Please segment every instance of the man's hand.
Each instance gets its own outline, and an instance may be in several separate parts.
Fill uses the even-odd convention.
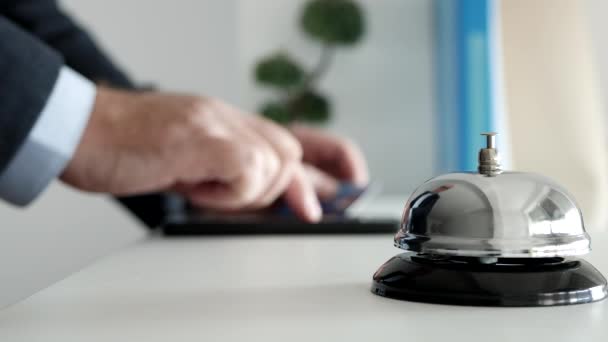
[[[364,156],[355,144],[348,140],[343,138],[337,137],[309,127],[298,125],[291,126],[291,131],[300,143],[303,149],[303,159],[307,175],[313,184],[318,195],[322,198],[330,198],[335,195],[339,182],[349,182],[359,186],[364,186],[369,182],[368,169]]]
[[[172,189],[181,192],[197,205],[220,210],[247,210],[265,207],[283,194],[287,202],[301,218],[310,221],[320,220],[321,211],[314,189],[303,168],[301,161],[303,153],[300,143],[286,130],[264,119],[246,114],[220,101],[191,96],[121,91],[99,87],[94,110],[77,151],[61,177],[67,183],[86,191],[105,192],[117,195],[127,195]],[[313,152],[311,162],[319,164],[326,172],[359,180],[363,179],[340,166],[330,167],[323,154]],[[305,149],[316,146],[308,142],[307,132],[296,130],[295,134],[300,137]]]

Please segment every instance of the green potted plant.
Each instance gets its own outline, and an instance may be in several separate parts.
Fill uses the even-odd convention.
[[[336,48],[343,46],[352,46],[359,42],[365,31],[365,24],[363,12],[359,4],[352,0],[311,0],[304,5],[300,19],[300,25],[304,33],[320,44],[320,55],[318,60],[312,68],[307,70],[285,51],[280,51],[261,59],[255,66],[255,79],[260,85],[274,89],[277,93],[277,97],[264,103],[259,110],[262,115],[282,124],[297,122],[323,123],[330,119],[332,112],[331,104],[327,95],[320,92],[317,88],[319,81],[331,66]]]

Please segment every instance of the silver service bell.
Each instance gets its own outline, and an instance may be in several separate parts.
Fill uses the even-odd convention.
[[[541,175],[521,172],[503,172],[500,167],[498,152],[495,147],[495,133],[484,133],[488,145],[480,150],[478,172],[459,172],[442,175],[429,180],[413,192],[405,206],[400,228],[394,239],[395,246],[407,251],[388,260],[374,273],[371,290],[374,294],[395,299],[432,303],[485,306],[547,306],[589,303],[605,299],[608,295],[608,284],[603,275],[588,262],[577,257],[590,251],[590,239],[585,230],[581,212],[570,194],[557,183]]]
[[[585,230],[581,212],[574,199],[568,191],[549,178],[534,173],[502,171],[500,167],[498,153],[495,147],[495,133],[483,133],[487,138],[487,146],[479,151],[479,173],[467,172],[450,173],[433,178],[421,185],[408,200],[399,231],[395,238],[395,246],[414,252],[444,255],[482,257],[526,258],[565,257],[585,254],[590,251],[590,239]]]

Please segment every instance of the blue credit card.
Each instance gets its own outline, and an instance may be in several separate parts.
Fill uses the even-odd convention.
[[[330,198],[320,199],[321,207],[324,215],[339,216],[345,216],[347,209],[365,193],[368,187],[367,186],[361,187],[347,182],[343,182],[338,185],[337,191],[334,196]],[[283,216],[296,216],[293,211],[286,203],[282,202],[275,209],[274,213]]]

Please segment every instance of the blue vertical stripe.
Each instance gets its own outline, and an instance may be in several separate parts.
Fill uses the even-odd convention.
[[[494,130],[492,89],[491,58],[490,50],[493,37],[490,35],[492,22],[493,0],[435,0],[436,12],[437,96],[437,117],[440,137],[449,137],[439,140],[440,159],[444,161],[437,164],[441,171],[461,170],[466,171],[476,170],[477,165],[477,151],[484,146],[479,133]]]

